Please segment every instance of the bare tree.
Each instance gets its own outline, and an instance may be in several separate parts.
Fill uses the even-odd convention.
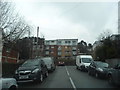
[[[109,38],[112,34],[111,29],[110,31],[109,29],[105,31],[98,36],[98,41],[101,41],[107,38],[108,36]]]
[[[26,33],[30,32],[31,28],[31,26],[25,22],[24,18],[19,16],[19,15],[14,12],[14,6],[10,3],[12,2],[6,2],[2,0],[0,2],[0,28],[2,28],[3,38],[3,40],[11,41],[15,41],[20,38],[24,36]]]

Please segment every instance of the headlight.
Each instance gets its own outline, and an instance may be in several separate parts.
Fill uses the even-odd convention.
[[[103,69],[99,68],[97,69],[102,72],[103,72]]]
[[[16,69],[15,74],[18,74],[18,71]]]
[[[39,68],[35,69],[32,71],[32,73],[36,73],[40,70],[38,69]]]

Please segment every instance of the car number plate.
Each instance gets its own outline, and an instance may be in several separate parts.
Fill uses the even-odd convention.
[[[28,76],[20,76],[19,79],[28,79]]]

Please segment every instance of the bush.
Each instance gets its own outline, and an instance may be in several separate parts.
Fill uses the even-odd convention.
[[[15,71],[20,65],[21,64],[8,63],[2,63],[2,77],[12,77],[14,75]]]
[[[75,65],[75,59],[60,59],[56,60],[57,65],[59,61],[61,61],[65,62],[65,65],[71,66]]]

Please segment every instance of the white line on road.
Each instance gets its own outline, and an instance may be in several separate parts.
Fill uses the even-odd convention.
[[[70,84],[71,83],[73,88],[75,89],[73,90],[76,90],[76,87],[71,77],[70,76],[69,72],[66,66],[65,66],[67,74],[68,74],[70,80]]]
[[[66,66],[65,66],[68,76],[70,76],[70,75]]]
[[[70,76],[69,78],[71,83],[74,89],[75,90],[76,90],[76,87],[72,79],[71,78]]]

